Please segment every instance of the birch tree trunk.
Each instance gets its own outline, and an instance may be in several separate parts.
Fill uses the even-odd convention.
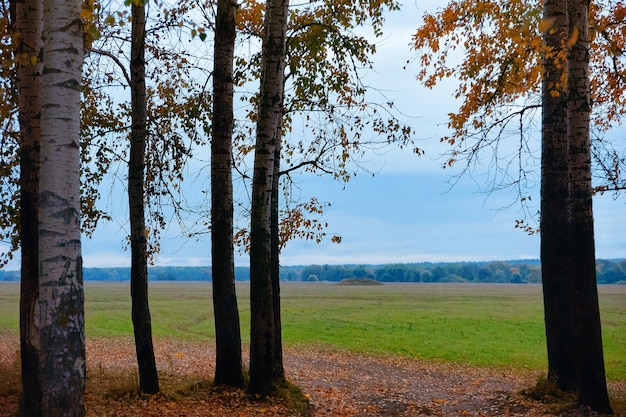
[[[212,274],[213,301],[216,336],[216,354],[215,385],[243,386],[241,339],[239,315],[235,288],[233,226],[232,145],[232,136],[234,123],[233,106],[233,68],[237,4],[236,0],[218,0],[215,34],[213,84],[213,117],[211,151],[211,212]]]
[[[566,47],[568,36],[567,0],[546,0],[543,9],[543,21],[554,23],[543,34],[545,44],[549,49],[544,56],[544,71],[542,83],[542,138],[541,213],[541,261],[548,362],[548,380],[556,384],[561,390],[572,391],[577,388],[576,360],[574,349],[574,301],[570,275],[569,234],[569,169],[568,146],[567,89],[566,81],[567,71]]]
[[[250,354],[250,377],[249,390],[252,395],[266,396],[274,391],[274,379],[275,339],[273,297],[271,274],[271,212],[273,183],[278,180],[274,175],[275,151],[277,140],[280,140],[280,127],[282,123],[286,25],[289,0],[271,0],[266,2],[266,8],[262,54],[259,108],[253,175],[250,244],[250,273],[251,331]]]
[[[576,316],[576,339],[575,349],[577,356],[579,402],[597,412],[611,413],[606,384],[596,274],[594,226],[592,199],[593,195],[591,169],[590,115],[591,109],[589,71],[589,0],[569,0],[569,37],[570,41],[568,75],[569,96],[568,107],[569,131],[569,154],[571,170],[570,208],[571,212],[570,240],[571,244],[571,278],[574,289],[576,304],[575,312]]]
[[[147,102],[145,78],[145,36],[146,16],[145,5],[133,2],[131,6],[132,20],[131,59],[130,63],[131,119],[130,152],[128,186],[130,226],[131,260],[131,283],[132,317],[141,392],[152,394],[159,392],[159,382],[154,353],[148,295],[148,261],[144,195],[145,159],[147,112]]]
[[[41,80],[41,162],[39,193],[39,298],[35,310],[35,322],[40,333],[39,344],[35,349],[40,349],[39,368],[41,379],[41,415],[46,416],[84,416],[85,367],[84,303],[80,231],[80,155],[79,151],[81,70],[83,59],[83,25],[81,19],[81,2],[77,0],[44,1],[43,14],[43,69]]]
[[[272,189],[271,212],[271,276],[274,322],[274,343],[273,380],[279,384],[285,382],[285,375],[282,350],[282,328],[281,309],[280,286],[280,227],[279,223],[280,181],[281,140],[280,136],[276,141],[274,160],[274,180]],[[280,135],[282,135],[282,129],[278,129]]]
[[[18,40],[16,52],[20,135],[20,225],[21,260],[20,318],[20,338],[21,368],[23,395],[21,414],[29,416],[40,416],[41,392],[39,377],[39,333],[35,323],[35,308],[39,294],[38,269],[38,206],[40,142],[41,134],[40,125],[41,105],[40,98],[41,54],[41,45],[43,6],[40,0],[26,0],[22,2],[15,1],[15,35]]]

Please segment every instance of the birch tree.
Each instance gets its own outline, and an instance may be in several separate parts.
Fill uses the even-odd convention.
[[[145,75],[146,8],[143,0],[131,3],[132,24],[130,69],[131,111],[131,125],[128,170],[128,189],[130,228],[131,262],[131,283],[132,317],[139,374],[140,391],[152,394],[159,392],[159,383],[154,352],[148,294],[148,260],[150,255],[147,248],[147,230],[145,218],[145,201],[144,197],[146,140],[147,134],[147,97]]]
[[[574,290],[574,303],[567,307],[575,314],[575,348],[579,403],[601,413],[611,413],[606,383],[599,304],[597,288],[593,207],[592,164],[590,132],[591,110],[592,106],[591,99],[589,67],[590,48],[589,35],[589,8],[590,0],[568,0],[567,12],[569,25],[567,80],[568,91],[567,114],[569,147],[568,164],[570,169],[569,220],[569,237],[570,284]]]
[[[274,176],[277,141],[281,140],[284,92],[285,45],[289,0],[271,0],[266,3],[261,69],[259,101],[252,192],[250,247],[250,292],[251,314],[250,371],[249,392],[254,395],[266,396],[274,390],[275,331],[271,269],[272,248],[271,243],[271,219],[272,193],[274,182],[279,180]]]
[[[39,186],[39,296],[35,309],[35,319],[40,335],[37,347],[40,351],[38,364],[41,377],[41,413],[45,416],[84,416],[85,371],[84,295],[83,288],[80,225],[80,92],[83,55],[83,25],[81,19],[81,2],[76,0],[44,1],[42,34],[43,66],[41,78],[41,166]]]
[[[233,218],[234,214],[232,173],[233,155],[232,151],[234,119],[233,108],[233,96],[234,92],[233,75],[237,2],[233,0],[219,0],[217,4],[217,13],[215,30],[213,84],[213,114],[211,152],[211,243],[213,304],[216,334],[216,358],[215,383],[233,386],[243,385],[242,362],[242,353],[239,314],[236,295],[234,268]]]
[[[273,159],[274,163],[270,217],[270,255],[274,325],[274,346],[273,377],[275,384],[284,381],[284,370],[282,365],[279,266],[279,253],[287,241],[296,237],[318,241],[325,235],[324,230],[328,225],[308,217],[320,215],[325,205],[313,198],[308,202],[298,201],[294,207],[288,204],[292,182],[291,173],[298,171],[325,173],[341,181],[348,181],[351,175],[350,168],[358,169],[358,159],[366,150],[379,149],[390,144],[401,146],[409,144],[412,131],[394,116],[393,103],[383,99],[384,104],[370,102],[364,98],[376,90],[365,85],[361,77],[372,65],[370,60],[376,49],[375,44],[354,32],[354,27],[371,25],[375,37],[382,34],[383,14],[385,10],[397,10],[398,6],[394,1],[354,2],[341,0],[312,2],[298,5],[289,11],[286,34],[284,96],[280,119],[280,139],[276,140]],[[240,28],[243,36],[261,37],[261,24],[265,2],[247,1],[242,6]],[[238,59],[237,76],[244,81],[251,81],[263,74],[262,66],[265,58],[265,48],[260,53]],[[252,105],[247,117],[259,127],[262,122],[260,94],[246,97]],[[251,129],[241,131],[236,140],[243,155],[258,147],[243,143]],[[301,120],[307,133],[293,134],[292,127],[295,119]],[[248,245],[247,230],[240,230],[237,234],[238,243]],[[336,235],[332,241],[340,241]],[[252,219],[252,227],[257,227]]]
[[[463,156],[472,162],[487,145],[497,152],[508,129],[519,120],[519,147],[516,156],[521,163],[528,138],[523,126],[524,116],[533,105],[531,100],[541,86],[542,128],[541,226],[544,297],[548,360],[548,381],[565,390],[577,392],[579,403],[600,412],[610,412],[606,387],[596,281],[592,202],[594,190],[591,181],[592,166],[590,132],[591,121],[604,132],[625,114],[622,97],[626,94],[623,83],[616,82],[619,67],[616,57],[623,49],[602,47],[602,37],[608,38],[607,45],[623,45],[624,33],[614,32],[615,38],[611,38],[608,21],[619,22],[620,5],[606,5],[606,12],[616,19],[607,18],[597,9],[590,9],[588,0],[553,0],[540,4],[517,1],[502,4],[495,2],[451,2],[440,14],[440,22],[431,15],[425,16],[425,23],[415,35],[416,47],[423,48],[421,78],[431,88],[440,79],[455,75],[461,78],[457,96],[464,99],[459,111],[450,115],[451,136],[445,138],[454,148],[446,164],[451,165]],[[463,49],[469,58],[455,69],[447,66],[448,52],[457,48]],[[590,72],[590,58],[599,69],[604,61],[615,61],[614,70]],[[589,15],[594,18],[595,49],[591,46],[589,34]],[[594,101],[610,111],[592,113]],[[519,163],[520,173],[526,173],[524,164]],[[608,87],[592,90],[591,85]]]
[[[540,249],[548,362],[548,381],[563,390],[572,391],[576,389],[577,382],[575,350],[571,348],[575,344],[573,311],[570,307],[573,302],[573,289],[569,283],[570,275],[569,252],[566,242],[569,241],[569,160],[567,110],[567,60],[568,20],[565,0],[549,0],[544,3],[543,12],[543,22],[552,22],[542,35],[547,49],[543,54],[542,103],[543,107],[541,131],[542,141],[541,182],[541,231]]]
[[[40,101],[41,47],[43,4],[38,0],[28,0],[14,3],[14,38],[16,42],[15,56],[18,85],[18,105],[20,132],[20,243],[21,253],[20,308],[20,340],[22,391],[22,414],[30,416],[37,416],[41,414],[41,390],[39,368],[40,345],[38,329],[35,322],[35,310],[39,292],[38,269],[38,226],[39,148],[41,136],[40,123],[41,108]]]

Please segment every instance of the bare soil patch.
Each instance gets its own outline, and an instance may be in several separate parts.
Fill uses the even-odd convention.
[[[554,404],[544,404],[525,397],[519,391],[536,384],[538,373],[529,371],[476,368],[457,364],[434,363],[398,357],[374,357],[333,350],[291,347],[285,350],[284,358],[287,378],[301,389],[309,403],[308,414],[317,417],[338,416],[355,417],[462,416],[546,416],[555,415],[584,416],[584,410],[558,411]],[[102,338],[88,341],[87,348],[88,359],[87,416],[169,416],[176,417],[209,416],[235,417],[248,416],[290,416],[307,415],[307,410],[295,410],[294,405],[283,397],[255,403],[242,390],[217,390],[209,383],[213,375],[214,346],[175,340],[157,340],[155,346],[163,393],[155,396],[137,394],[137,375],[132,339]],[[0,340],[0,417],[16,416],[20,394],[18,341],[5,335]],[[626,384],[610,384],[612,396],[626,398]]]

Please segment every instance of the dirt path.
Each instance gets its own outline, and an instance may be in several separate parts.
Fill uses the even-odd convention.
[[[529,401],[518,393],[522,388],[530,386],[536,381],[536,377],[530,373],[523,374],[488,370],[450,364],[437,364],[407,359],[366,357],[347,353],[317,352],[289,352],[285,360],[286,369],[293,371],[293,380],[309,394],[319,416],[353,415],[358,416],[415,416],[419,415],[442,416],[525,416],[546,414],[544,405]]]
[[[340,417],[479,416],[548,416],[548,406],[528,399],[519,394],[519,390],[534,384],[537,377],[535,373],[507,370],[490,370],[450,364],[436,364],[403,358],[373,357],[322,349],[302,349],[290,348],[285,350],[285,367],[288,379],[300,387],[314,408],[314,417]],[[213,375],[214,350],[204,344],[175,341],[158,341],[155,346],[164,395],[153,397],[137,395],[134,389],[136,376],[132,340],[104,338],[88,341],[88,373],[87,416],[174,416],[178,417],[205,416],[288,416],[286,405],[277,400],[266,403],[250,403],[242,391],[214,391],[207,382]],[[17,340],[0,340],[0,416],[15,416],[19,393]]]

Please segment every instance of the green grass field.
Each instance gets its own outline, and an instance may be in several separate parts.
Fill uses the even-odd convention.
[[[442,284],[389,284],[381,286],[344,286],[327,283],[284,283],[282,287],[283,335],[285,344],[295,346],[319,346],[357,351],[369,354],[396,354],[437,361],[452,361],[492,367],[509,366],[542,370],[546,364],[541,287],[536,285]],[[155,282],[150,287],[154,337],[172,337],[195,341],[211,341],[214,334],[210,283]],[[108,283],[86,282],[86,337],[131,335],[129,283]],[[600,286],[607,379],[626,381],[626,286]],[[18,323],[19,283],[0,283],[0,334],[17,334]],[[243,340],[248,341],[249,321],[248,284],[238,284]]]

